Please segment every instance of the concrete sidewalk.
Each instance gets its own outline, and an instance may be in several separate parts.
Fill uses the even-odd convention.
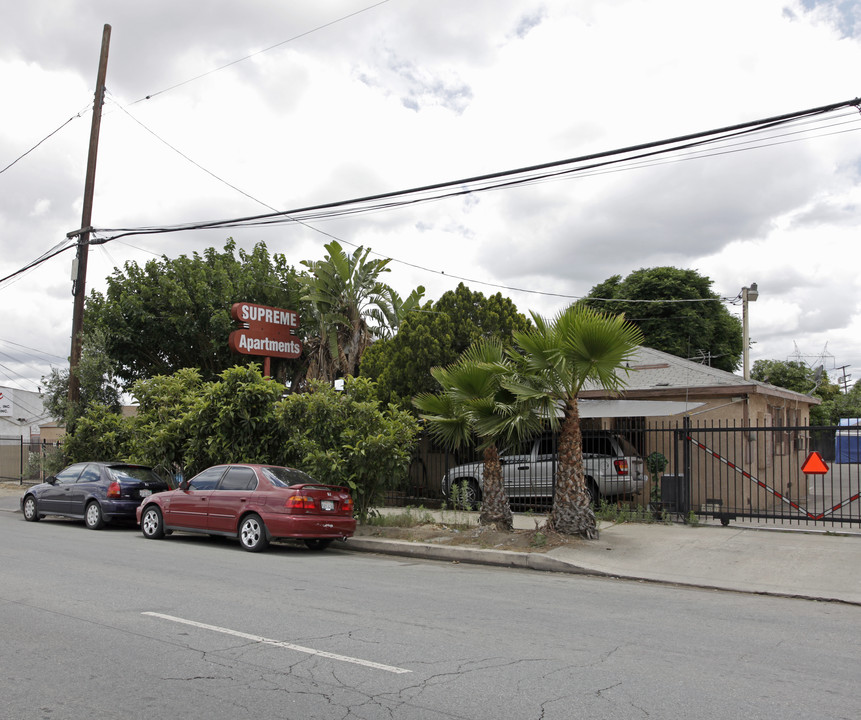
[[[552,549],[545,553],[500,551],[363,537],[352,538],[339,546],[348,549],[395,554],[454,562],[468,562],[538,570],[596,575],[731,591],[861,604],[861,532],[836,533],[817,530],[709,525],[700,526],[627,523],[617,525],[600,523],[600,539]],[[535,516],[514,515],[515,528],[535,529]]]
[[[362,537],[355,537],[335,546],[348,550],[390,554],[452,562],[463,562],[547,571],[585,574],[731,591],[861,604],[861,529],[843,533],[820,530],[709,525],[701,526],[626,523],[617,525],[601,523],[599,540],[581,542],[543,552],[516,552]],[[0,493],[0,512],[18,513],[20,493]],[[535,529],[536,516],[514,515],[515,528]]]

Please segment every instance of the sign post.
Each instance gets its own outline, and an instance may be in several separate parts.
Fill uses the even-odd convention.
[[[268,377],[270,373],[270,361],[272,357],[294,359],[300,356],[302,351],[301,341],[293,334],[293,330],[299,326],[299,317],[294,311],[244,302],[232,304],[231,317],[245,325],[241,328],[233,331],[229,337],[229,345],[231,350],[238,353],[264,357],[264,375]]]
[[[825,475],[829,470],[828,466],[818,451],[811,451],[801,467],[801,471],[806,475]],[[813,488],[812,485],[808,491],[813,492]]]

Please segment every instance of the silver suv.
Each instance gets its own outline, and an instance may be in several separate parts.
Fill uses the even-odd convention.
[[[629,441],[616,433],[595,433],[583,432],[583,456],[587,488],[593,504],[604,498],[635,494],[642,490],[645,480],[643,460]],[[557,461],[554,436],[546,434],[525,443],[511,454],[500,455],[504,485],[509,499],[548,501],[552,499]],[[473,462],[452,468],[442,479],[442,494],[449,499],[453,497],[452,488],[455,487],[454,500],[467,507],[473,507],[482,498],[483,462]]]

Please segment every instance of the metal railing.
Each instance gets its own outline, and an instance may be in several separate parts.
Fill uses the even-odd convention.
[[[50,452],[59,448],[60,443],[32,442],[20,436],[0,436],[0,481],[15,482],[22,484],[30,484],[42,482],[46,476],[45,461]]]
[[[604,500],[663,511],[678,518],[696,518],[703,521],[772,523],[821,527],[861,526],[861,429],[844,427],[780,426],[756,426],[722,423],[680,423],[649,424],[645,420],[615,420],[610,430],[597,430],[584,424],[584,448],[603,434],[621,437],[645,462],[653,453],[663,457],[657,474],[647,472],[642,491],[632,496],[600,498]],[[450,501],[442,480],[455,467],[483,460],[473,448],[450,452],[423,435],[414,454],[407,483],[387,498],[390,504],[435,506]],[[529,495],[527,485],[521,485],[519,490],[508,487],[513,510],[548,507],[552,496],[552,478],[549,490],[545,485],[540,493]],[[816,453],[827,472],[808,473],[810,453]],[[652,493],[653,483],[660,487],[660,493]]]

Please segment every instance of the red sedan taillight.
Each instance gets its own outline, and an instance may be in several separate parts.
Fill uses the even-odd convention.
[[[113,481],[109,486],[107,490],[107,498],[121,498],[121,486],[119,482]]]
[[[316,504],[314,498],[310,496],[298,495],[289,497],[285,505],[288,512],[305,511],[312,511],[316,509]]]
[[[353,511],[353,502],[352,498],[348,496],[347,498],[342,501],[340,509],[341,513],[347,515],[352,515]]]
[[[628,463],[627,459],[619,459],[614,461],[614,466],[618,475],[629,475],[629,470]]]

